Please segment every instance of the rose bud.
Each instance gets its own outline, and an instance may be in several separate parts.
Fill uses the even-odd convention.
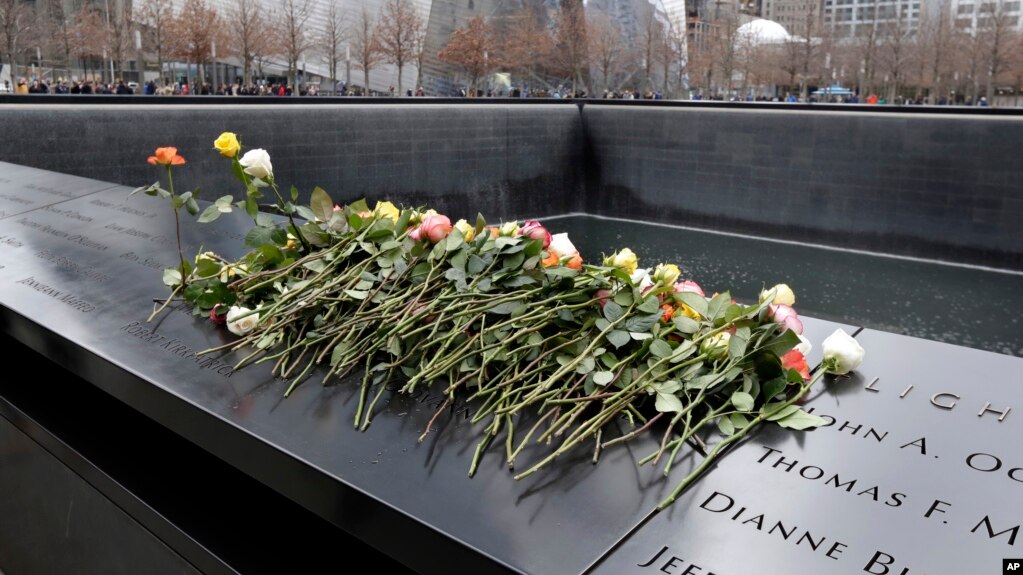
[[[543,241],[543,248],[546,249],[551,245],[552,236],[546,228],[537,221],[527,220],[523,224],[519,231],[519,235],[535,240]]]
[[[842,329],[837,329],[834,333],[824,340],[823,345],[824,364],[827,372],[838,375],[844,375],[854,370],[860,366],[865,356],[865,351],[859,343]]]

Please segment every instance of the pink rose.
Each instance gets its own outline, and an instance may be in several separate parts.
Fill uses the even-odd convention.
[[[598,304],[602,310],[606,304],[613,294],[610,290],[601,289],[595,292],[594,296],[597,300]]]
[[[226,307],[222,304],[217,303],[210,311],[209,318],[214,325],[222,325],[226,323],[226,315],[222,315],[218,314],[218,309]]]
[[[416,241],[420,241],[422,238],[419,225],[409,232],[408,237]]]
[[[679,293],[690,292],[698,294],[702,297],[706,297],[704,292],[699,284],[690,280],[686,280],[675,283],[674,292]]]
[[[539,240],[543,242],[543,248],[546,249],[551,245],[552,236],[546,228],[537,221],[528,220],[524,222],[519,231],[519,235],[535,240]]]
[[[448,236],[453,228],[449,218],[443,215],[435,214],[426,217],[418,228],[420,239],[427,239],[432,243],[436,243],[442,240]]]
[[[790,330],[797,334],[802,334],[803,330],[803,325],[794,308],[790,306],[782,304],[771,304],[769,307],[769,315],[773,318],[775,322],[782,323]]]

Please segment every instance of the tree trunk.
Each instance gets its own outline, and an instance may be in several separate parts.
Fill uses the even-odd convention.
[[[397,86],[398,96],[401,97],[404,93],[402,90],[402,73],[404,62],[397,62],[398,75]]]
[[[369,87],[369,78],[370,74],[368,69],[364,68],[364,92],[363,96],[368,97],[371,95]]]

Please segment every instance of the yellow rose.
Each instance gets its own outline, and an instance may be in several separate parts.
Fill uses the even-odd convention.
[[[499,235],[505,237],[515,237],[519,235],[520,227],[517,221],[513,221],[511,222],[507,222],[501,225],[499,229]]]
[[[676,264],[658,264],[653,275],[654,281],[659,281],[663,285],[673,285],[678,279],[680,275],[680,270]]]
[[[701,321],[703,318],[699,313],[689,306],[685,304],[678,304],[679,306],[676,312],[676,316],[680,314],[690,318],[696,321]]]
[[[397,222],[401,213],[396,206],[391,202],[387,201],[382,202],[378,201],[375,207],[374,213],[381,218],[387,218],[392,220],[392,222]]]
[[[794,291],[785,283],[776,285],[771,288],[763,290],[760,294],[760,303],[766,303],[773,290],[774,296],[771,302],[776,305],[781,304],[791,306],[795,304],[796,299]]]
[[[240,150],[240,143],[236,135],[231,132],[223,132],[214,142],[214,147],[223,157],[230,158],[235,158]]]
[[[604,265],[616,268],[623,271],[631,276],[636,271],[638,264],[638,259],[635,253],[630,248],[625,248],[604,259]]]
[[[720,332],[703,341],[700,348],[700,352],[707,355],[709,359],[721,359],[727,356],[728,352],[728,346],[731,335],[727,332]]]
[[[460,231],[465,241],[468,242],[472,240],[475,235],[475,228],[468,223],[465,219],[460,219],[452,226]]]

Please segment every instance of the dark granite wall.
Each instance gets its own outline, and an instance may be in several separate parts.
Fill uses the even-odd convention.
[[[474,217],[477,212],[508,217],[539,216],[572,212],[581,193],[581,159],[579,110],[572,105],[489,106],[393,105],[139,105],[117,106],[83,105],[38,105],[6,106],[0,112],[5,128],[0,144],[0,160],[132,186],[146,185],[164,176],[162,170],[148,165],[145,160],[157,146],[176,146],[189,163],[174,173],[179,192],[201,184],[203,198],[212,199],[230,193],[238,196],[243,190],[231,175],[228,162],[213,151],[212,142],[223,130],[238,133],[247,149],[264,148],[270,153],[277,181],[284,186],[296,185],[305,196],[317,184],[327,190],[337,202],[363,197],[392,199],[412,204],[428,203],[455,216]]]
[[[635,107],[588,105],[582,110],[588,157],[585,212],[627,217],[894,253],[1023,269],[1023,162],[1019,161],[1023,140],[1023,116],[960,116],[913,113],[835,113],[783,110],[700,109],[688,107]]]
[[[319,184],[337,200],[385,197],[413,204],[428,203],[457,217],[472,217],[477,211],[507,217],[542,216],[580,211],[893,253],[1023,269],[1023,162],[1018,161],[1023,138],[1023,115],[973,110],[870,109],[838,106],[721,106],[651,102],[586,103],[581,108],[569,103],[453,102],[274,104],[153,104],[111,105],[99,100],[87,103],[0,105],[5,130],[0,141],[0,160],[134,186],[155,181],[162,173],[144,162],[156,146],[176,145],[190,163],[175,176],[182,189],[202,183],[205,199],[241,191],[210,144],[225,129],[240,133],[246,146],[269,149],[280,183],[295,183],[304,194]]]

